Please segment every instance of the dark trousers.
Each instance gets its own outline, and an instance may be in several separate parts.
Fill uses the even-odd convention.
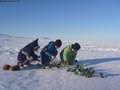
[[[50,64],[50,59],[47,55],[43,54],[41,54],[41,62],[42,64],[47,66],[48,65]]]

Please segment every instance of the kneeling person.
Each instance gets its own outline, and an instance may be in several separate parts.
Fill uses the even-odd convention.
[[[78,44],[80,43],[74,43],[76,44],[69,45],[63,49],[60,53],[61,64],[66,65],[73,65],[75,62],[75,60],[78,50],[82,47]]]
[[[29,44],[27,45],[23,48],[22,48],[18,54],[17,58],[18,60],[17,65],[21,67],[23,67],[25,65],[31,65],[29,64],[33,61],[37,61],[38,59],[38,55],[35,54],[35,50],[36,52],[40,47],[38,44],[38,39],[35,40]]]
[[[62,43],[63,42],[59,39],[58,38],[55,42],[53,41],[49,42],[49,44],[44,47],[40,54],[41,54],[41,63],[46,66],[47,65],[49,65],[52,60],[54,60],[57,55],[58,51],[56,50],[61,47]]]

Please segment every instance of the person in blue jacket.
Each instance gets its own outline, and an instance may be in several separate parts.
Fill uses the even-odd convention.
[[[55,41],[51,41],[47,44],[49,45],[46,45],[40,53],[41,55],[41,63],[44,65],[49,65],[52,60],[54,60],[57,55],[58,51],[56,50],[61,47],[62,43],[63,42],[59,39],[58,39],[54,42]]]
[[[35,50],[36,52],[40,47],[38,44],[38,39],[35,40],[27,45],[23,48],[22,48],[18,54],[17,59],[18,60],[17,65],[21,67],[23,67],[25,65],[30,65],[31,62],[34,61],[38,60],[38,55],[35,54]]]

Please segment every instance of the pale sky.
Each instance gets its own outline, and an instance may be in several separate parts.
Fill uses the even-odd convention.
[[[28,37],[47,37],[56,39],[59,38],[63,40],[120,40],[120,1],[118,0],[19,0],[19,2],[0,2],[0,33],[2,34],[6,34],[15,36]]]

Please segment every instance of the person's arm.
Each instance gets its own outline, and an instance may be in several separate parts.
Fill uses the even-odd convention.
[[[74,64],[75,63],[76,53],[71,57],[71,61],[70,64]]]
[[[72,56],[72,60],[75,60],[77,53],[78,52],[74,52]]]
[[[52,61],[56,58],[58,51],[56,50],[52,53],[51,57],[51,61]]]
[[[37,61],[38,59],[38,55],[35,54],[35,53],[31,56],[33,57],[33,61]]]

